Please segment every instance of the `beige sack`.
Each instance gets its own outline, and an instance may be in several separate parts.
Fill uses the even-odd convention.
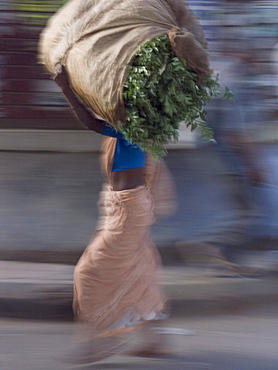
[[[125,114],[122,93],[124,83],[128,74],[128,64],[137,51],[141,44],[160,35],[169,33],[169,38],[173,49],[177,56],[186,60],[188,69],[196,71],[200,76],[209,73],[208,55],[201,45],[206,46],[202,30],[196,18],[183,0],[70,0],[51,18],[41,35],[39,46],[39,54],[40,60],[50,72],[54,72],[56,65],[61,64],[65,65],[71,78],[71,85],[76,94],[97,114],[107,120],[110,124],[117,126],[120,121],[125,122]]]

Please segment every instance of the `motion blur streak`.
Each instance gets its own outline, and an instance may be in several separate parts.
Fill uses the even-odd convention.
[[[189,132],[183,126],[179,144],[169,146],[167,162],[176,183],[179,203],[176,214],[153,226],[153,238],[160,251],[165,267],[162,272],[161,282],[171,301],[171,317],[164,330],[168,343],[177,349],[178,356],[171,355],[162,361],[141,360],[123,355],[113,357],[97,368],[140,369],[229,369],[276,370],[278,366],[277,350],[278,192],[278,1],[192,1],[188,3],[202,22],[209,45],[212,67],[218,73],[222,93],[228,86],[235,94],[235,101],[226,101],[217,98],[207,105],[207,124],[214,129],[216,144],[202,141],[198,132]],[[69,350],[74,329],[71,305],[73,268],[95,229],[97,217],[97,200],[102,181],[98,163],[99,137],[83,129],[73,116],[64,98],[37,59],[37,44],[39,35],[47,20],[61,6],[62,1],[41,0],[33,1],[0,0],[0,212],[0,367],[6,370],[56,370],[69,368],[59,359]]]

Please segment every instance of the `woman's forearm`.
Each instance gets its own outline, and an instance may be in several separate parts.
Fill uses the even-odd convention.
[[[105,124],[105,121],[98,119],[91,114],[79,101],[69,86],[62,88],[62,91],[68,102],[73,110],[74,113],[77,119],[86,127],[91,130],[101,133]]]
[[[77,118],[83,125],[89,129],[94,131],[100,133],[102,132],[106,122],[102,120],[95,117],[93,113],[89,112],[84,106],[78,99],[72,90],[69,82],[69,78],[65,67],[60,65],[56,68],[56,73],[53,78],[53,79],[61,89],[65,97],[73,110],[74,113]]]

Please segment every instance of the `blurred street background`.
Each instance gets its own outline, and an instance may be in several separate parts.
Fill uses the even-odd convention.
[[[181,128],[180,142],[169,145],[166,161],[176,184],[179,203],[176,214],[153,225],[153,238],[161,253],[165,268],[162,274],[162,283],[173,302],[170,326],[189,329],[189,335],[174,337],[181,357],[164,362],[132,359],[122,356],[91,368],[146,369],[278,369],[277,342],[278,202],[278,1],[193,1],[188,3],[200,20],[209,43],[212,67],[219,76],[221,85],[227,86],[235,93],[235,103],[224,103],[217,99],[208,106],[208,123],[215,132],[216,144],[202,141],[198,132],[188,132],[185,127]],[[61,5],[62,1],[48,0],[0,0],[0,270],[0,369],[42,369],[55,370],[69,368],[52,360],[52,356],[67,349],[72,328],[72,315],[71,308],[73,267],[93,234],[97,220],[97,202],[102,180],[98,162],[100,139],[97,134],[86,131],[74,117],[61,93],[37,59],[37,44],[39,35],[47,20]]]

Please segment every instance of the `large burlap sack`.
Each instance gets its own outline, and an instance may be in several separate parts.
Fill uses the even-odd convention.
[[[72,88],[85,104],[91,108],[95,113],[107,120],[110,124],[117,126],[120,121],[125,123],[125,113],[122,94],[124,83],[128,74],[128,64],[136,53],[141,44],[162,34],[168,34],[173,49],[178,57],[186,60],[188,69],[196,71],[200,76],[209,73],[209,67],[208,56],[203,47],[206,43],[202,30],[196,18],[183,0],[71,0],[51,17],[41,35],[39,46],[39,54],[40,60],[50,72],[55,72],[55,66],[59,64],[65,65],[70,76]]]

